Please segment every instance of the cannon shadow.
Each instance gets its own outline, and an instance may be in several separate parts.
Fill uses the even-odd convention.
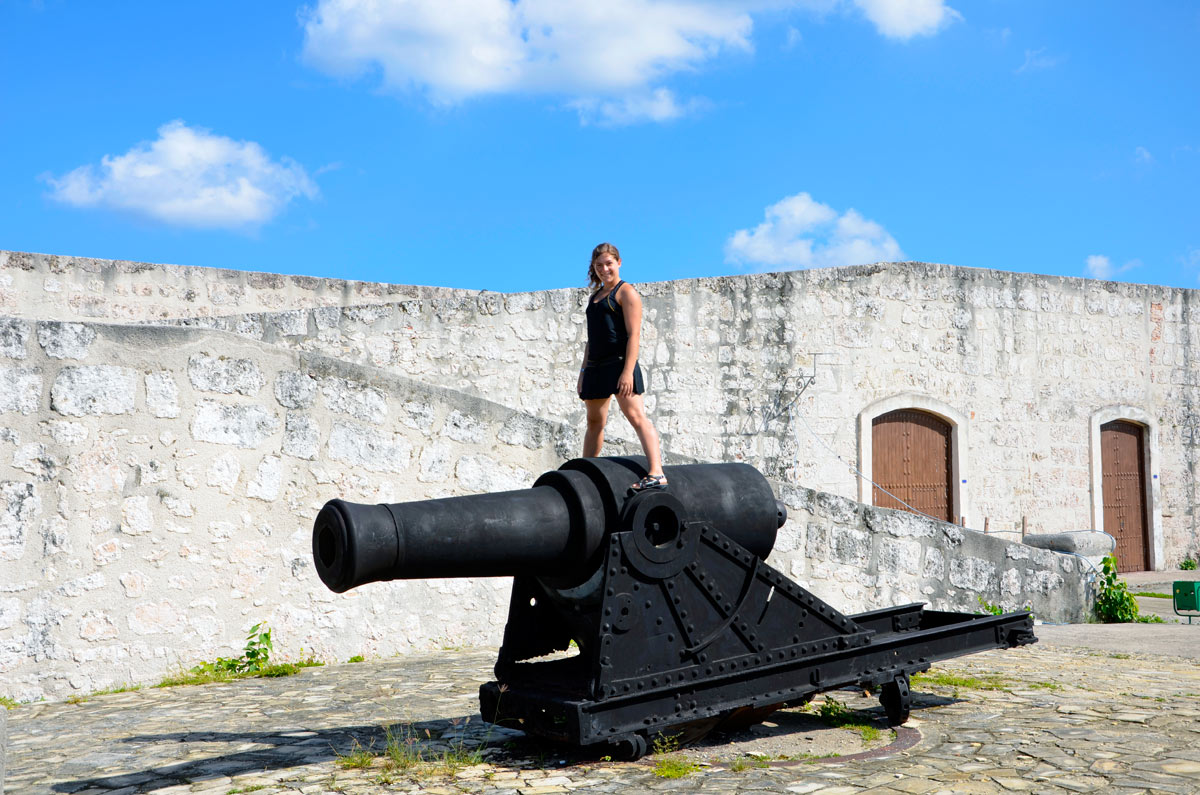
[[[189,745],[264,746],[248,750],[223,753],[215,748],[213,755],[166,765],[153,763],[144,769],[98,777],[81,777],[55,782],[50,788],[56,792],[71,793],[94,787],[113,789],[153,783],[155,788],[255,773],[266,773],[334,761],[364,750],[385,758],[390,744],[398,746],[406,759],[425,761],[427,769],[398,770],[397,774],[417,778],[438,776],[434,770],[440,758],[447,754],[461,759],[478,753],[482,760],[499,768],[556,769],[597,759],[597,754],[484,722],[477,714],[463,716],[382,724],[254,732],[190,731],[131,735],[120,739],[116,743],[179,743]],[[959,703],[960,699],[914,692],[913,711]],[[712,750],[733,738],[729,733],[715,732],[695,744]],[[795,731],[806,720],[793,717],[781,720],[780,732]],[[862,712],[873,714],[881,710],[876,708]],[[817,719],[810,717],[807,726]]]
[[[154,783],[155,788],[259,772],[263,773],[334,761],[364,750],[384,758],[390,743],[397,745],[408,758],[435,764],[444,756],[463,758],[478,751],[484,761],[502,767],[515,760],[522,767],[560,767],[562,760],[574,761],[580,755],[568,748],[528,736],[523,732],[483,722],[477,714],[458,717],[305,730],[300,728],[267,732],[189,731],[132,735],[121,738],[114,743],[180,743],[193,746],[222,745],[238,747],[252,744],[263,747],[223,754],[215,747],[213,755],[170,764],[150,763],[147,768],[99,777],[79,777],[54,783],[52,791],[69,793],[92,787],[119,788]]]

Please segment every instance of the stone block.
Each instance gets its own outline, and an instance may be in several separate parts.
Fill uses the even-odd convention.
[[[315,459],[319,451],[319,429],[316,421],[307,416],[289,412],[286,417],[282,451],[293,457],[310,460]]]
[[[214,458],[206,473],[206,481],[207,485],[216,487],[222,494],[229,495],[233,494],[241,472],[241,465],[237,456],[232,453],[226,453]]]
[[[60,370],[51,388],[51,409],[67,416],[90,416],[129,414],[133,412],[136,389],[136,374],[132,369],[110,365],[66,366]]]
[[[27,321],[15,318],[0,318],[0,357],[15,359],[24,359],[28,355],[26,346],[30,331],[30,325]]]
[[[213,356],[205,354],[195,354],[188,359],[188,375],[193,387],[197,390],[227,394],[237,393],[248,396],[254,396],[266,382],[258,365],[248,359],[231,359],[221,356]]]
[[[136,599],[140,598],[147,592],[149,584],[148,578],[140,571],[133,570],[120,575],[119,580],[125,592],[126,598]]]
[[[87,610],[80,618],[79,625],[79,638],[89,642],[95,642],[116,639],[119,635],[119,631],[107,613],[97,609]]]
[[[846,527],[833,527],[831,535],[831,555],[834,560],[845,565],[854,567],[861,570],[865,569],[870,556],[870,550],[869,535],[864,531]]]
[[[90,346],[96,336],[96,332],[91,326],[79,323],[50,321],[45,321],[37,323],[37,339],[47,356],[57,359],[83,359],[87,357]]]
[[[996,565],[990,561],[974,557],[951,558],[949,578],[952,585],[957,588],[961,588],[980,593],[987,593],[997,587],[996,576]]]
[[[424,446],[419,456],[419,465],[417,479],[423,482],[442,482],[449,476],[451,467],[451,456],[449,446],[441,442],[435,442]]]
[[[412,455],[412,444],[401,435],[347,422],[335,422],[331,431],[327,446],[329,456],[334,460],[360,466],[373,472],[400,473],[409,467]]]
[[[81,596],[88,592],[103,588],[107,581],[101,572],[93,572],[92,574],[66,582],[55,591],[57,595],[73,598]]]
[[[247,448],[257,447],[278,430],[280,423],[276,415],[261,405],[224,404],[213,400],[206,399],[198,401],[191,425],[191,434],[195,440]]]
[[[459,442],[475,444],[483,443],[485,436],[485,426],[480,421],[457,410],[453,410],[447,415],[441,430],[442,435]]]
[[[48,452],[44,444],[37,443],[23,445],[13,452],[12,466],[33,475],[38,481],[47,481],[53,479],[62,462]]]
[[[267,456],[260,463],[257,469],[255,477],[249,485],[247,491],[247,496],[269,502],[278,498],[282,477],[281,459],[276,456]]]
[[[150,504],[150,497],[143,495],[126,497],[122,502],[120,531],[128,535],[144,535],[150,533],[153,528],[153,519]]]
[[[321,391],[328,409],[334,412],[347,415],[359,420],[376,424],[382,423],[387,415],[387,401],[384,393],[363,383],[340,378],[326,378],[321,385]]]
[[[42,386],[42,378],[40,369],[36,368],[10,367],[0,366],[0,413],[15,412],[27,415],[37,411],[41,400]]]
[[[304,371],[284,371],[277,376],[274,389],[277,401],[286,408],[295,409],[303,409],[311,407],[317,391],[317,382]]]
[[[532,484],[533,478],[530,473],[517,467],[504,465],[486,456],[462,456],[455,466],[455,476],[460,486],[470,493],[495,492],[529,488]]]
[[[41,501],[32,483],[13,481],[0,481],[0,561],[19,561],[24,555],[27,537],[32,534],[34,522],[41,513]]]
[[[878,568],[883,572],[911,576],[919,570],[923,549],[921,543],[917,541],[904,541],[887,538],[880,538],[878,544]]]
[[[505,420],[497,435],[500,441],[510,445],[527,447],[527,449],[536,450],[544,446],[549,436],[549,425],[525,413],[514,413]]]
[[[4,597],[0,599],[0,630],[10,629],[15,626],[20,617],[21,611],[21,600],[15,597]]]
[[[269,315],[271,326],[280,334],[286,336],[298,336],[307,335],[309,331],[307,310],[290,310]]]
[[[170,372],[165,370],[146,374],[144,378],[146,393],[146,406],[153,416],[161,418],[174,418],[180,415],[178,387]]]
[[[168,600],[162,600],[155,603],[144,603],[136,605],[129,615],[128,622],[130,629],[137,635],[169,634],[181,631],[186,627],[186,615]]]
[[[405,425],[416,430],[428,432],[432,427],[435,416],[434,407],[430,403],[410,401],[403,404],[399,420]]]
[[[335,306],[328,307],[319,307],[312,310],[313,317],[318,330],[325,330],[337,328],[340,322],[342,313],[341,307]]]

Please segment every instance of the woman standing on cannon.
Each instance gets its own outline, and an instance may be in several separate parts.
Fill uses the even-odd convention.
[[[588,271],[589,286],[595,288],[589,299],[586,311],[587,333],[583,364],[577,383],[577,392],[586,405],[587,424],[583,449],[583,457],[598,457],[602,446],[611,397],[615,395],[620,409],[637,434],[647,459],[647,475],[631,487],[635,491],[666,488],[667,480],[663,472],[658,434],[645,412],[643,403],[644,381],[638,362],[642,313],[642,301],[634,287],[620,279],[621,260],[617,248],[609,243],[601,243],[593,250]]]

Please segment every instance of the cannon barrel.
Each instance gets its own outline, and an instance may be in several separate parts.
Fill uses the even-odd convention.
[[[643,458],[575,459],[541,476],[531,488],[495,493],[369,506],[332,499],[320,510],[313,527],[313,556],[318,575],[336,593],[370,582],[399,579],[526,575],[563,581],[582,580],[598,567],[597,554],[608,533],[621,528],[623,508],[632,497],[628,487],[645,473]],[[686,520],[706,522],[760,557],[766,557],[787,514],[762,475],[747,464],[728,463],[668,466],[669,492],[689,508]],[[656,525],[643,531],[670,534]]]

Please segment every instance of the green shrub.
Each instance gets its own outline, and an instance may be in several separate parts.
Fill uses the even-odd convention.
[[[1198,561],[1190,557],[1184,557],[1179,564],[1179,569],[1184,570],[1197,570]]]
[[[1095,607],[1096,618],[1103,623],[1130,623],[1138,620],[1139,610],[1135,597],[1128,591],[1126,583],[1117,577],[1117,558],[1112,553],[1102,560],[1103,573],[1099,583]]]

